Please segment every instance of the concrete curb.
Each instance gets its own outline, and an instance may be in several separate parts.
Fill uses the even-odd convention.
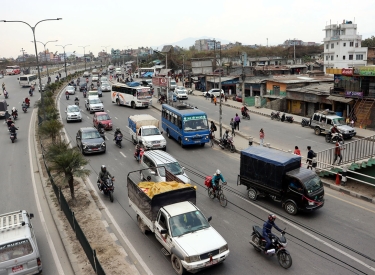
[[[328,182],[323,180],[322,178],[323,185],[332,189],[346,194],[371,203],[375,204],[375,198],[372,198],[349,190],[340,186],[335,185]],[[248,140],[249,140],[250,136],[240,132],[241,131],[236,131],[236,135],[240,136]],[[231,128],[227,126],[223,125],[222,124],[223,129],[232,131],[231,130]],[[161,105],[159,109],[157,106],[152,105],[152,107],[159,111],[161,111]],[[253,144],[255,144],[259,145],[260,143],[256,141],[253,138]],[[237,147],[235,152],[239,154],[241,152],[237,149]],[[282,151],[281,149],[273,147],[271,147],[271,148]],[[211,119],[210,120],[214,121],[215,124],[220,124],[216,121]],[[217,139],[215,139],[215,143],[219,143]],[[264,116],[269,116],[264,114],[263,114],[259,113]]]

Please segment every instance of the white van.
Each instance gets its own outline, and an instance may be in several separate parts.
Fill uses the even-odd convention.
[[[0,275],[17,274],[21,275],[32,274],[39,274],[42,270],[42,263],[40,259],[40,255],[33,227],[30,220],[33,218],[33,214],[29,214],[24,210],[17,211],[0,215]]]
[[[159,182],[166,181],[165,169],[166,169],[177,177],[185,183],[190,183],[190,179],[184,171],[184,167],[181,167],[178,161],[173,157],[169,154],[164,151],[160,150],[149,150],[144,152],[141,162],[142,169],[148,169],[146,170],[142,170],[142,177],[148,181]],[[160,168],[154,168],[156,167],[162,167]]]

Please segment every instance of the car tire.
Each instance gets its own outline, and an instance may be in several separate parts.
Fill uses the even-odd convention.
[[[171,257],[171,263],[173,268],[177,274],[181,275],[185,274],[185,270],[181,262],[181,261],[176,255],[172,254]]]
[[[314,131],[315,135],[320,135],[321,133],[321,129],[319,127],[315,127]]]
[[[248,191],[248,196],[250,200],[255,201],[256,201],[258,194],[258,193],[255,188],[250,187]]]
[[[284,208],[287,213],[291,215],[296,215],[297,213],[297,207],[295,203],[290,201],[289,201],[285,203]]]

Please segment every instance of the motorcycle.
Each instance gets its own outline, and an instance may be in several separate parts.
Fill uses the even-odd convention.
[[[12,116],[15,121],[18,117],[18,113],[19,112],[16,111],[12,112]]]
[[[228,137],[227,142],[223,142],[225,141],[221,138],[219,142],[219,146],[223,149],[227,149],[230,150],[231,153],[235,152],[236,149],[235,148],[233,140],[233,137]]]
[[[16,134],[11,132],[10,134],[10,138],[12,142],[13,144],[17,138],[16,139]]]
[[[167,103],[166,102],[166,99],[162,97],[161,96],[158,100],[158,103],[163,104]]]
[[[144,153],[144,149],[142,145],[140,148],[139,156],[139,160],[137,158],[137,148],[134,153],[134,157],[137,161],[141,162],[140,161],[141,160]]]
[[[242,119],[246,119],[250,120],[250,116],[248,111],[244,112],[242,112]]]
[[[101,137],[105,140],[105,132],[104,128],[99,128],[98,130]]]
[[[27,111],[27,107],[22,107],[22,110],[25,114]]]
[[[277,119],[276,120],[280,121],[281,117],[280,119],[280,112],[272,112],[271,115],[271,120]]]
[[[8,92],[4,91],[4,95],[5,99],[8,99],[9,95]]]
[[[66,99],[69,100],[69,94],[66,94]]]
[[[29,91],[29,94],[32,98],[33,94],[33,90],[31,88]]]
[[[310,120],[303,118],[301,122],[301,126],[304,127],[310,125]]]
[[[79,101],[77,100],[75,100],[75,105],[79,106]]]
[[[293,120],[293,116],[286,116],[284,112],[281,118],[281,122],[288,121],[286,122],[293,123],[294,119]]]
[[[111,178],[109,177],[103,181],[102,185],[102,189],[101,190],[101,185],[99,177],[98,177],[97,181],[98,187],[99,190],[104,192],[103,193],[104,195],[109,196],[111,202],[115,201],[114,200],[113,194],[114,190],[114,177]]]
[[[325,137],[325,141],[328,143],[336,143],[337,141],[341,144],[345,143],[344,142],[344,141],[343,137],[341,133],[336,133],[332,134],[330,131]]]
[[[292,259],[290,254],[285,248],[287,244],[287,241],[285,237],[285,232],[282,232],[280,237],[271,234],[270,236],[271,244],[270,248],[267,253],[272,255],[276,254],[278,259],[279,264],[286,269],[290,268],[292,264]],[[253,226],[252,239],[249,243],[253,246],[255,250],[265,252],[266,241],[263,237],[262,230],[259,226]]]
[[[83,97],[86,98],[87,92],[85,90],[83,93]]]
[[[119,146],[117,147],[122,148],[122,145],[121,144],[123,135],[120,133],[118,133],[115,137],[115,142],[116,146]]]

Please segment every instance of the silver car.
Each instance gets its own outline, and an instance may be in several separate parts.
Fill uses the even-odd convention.
[[[188,99],[187,90],[182,86],[177,86],[175,89],[174,94],[176,95],[177,99],[181,100],[182,99]]]
[[[109,82],[102,82],[101,85],[101,90],[104,92],[112,91],[111,90],[111,84],[110,86]]]
[[[75,93],[75,87],[71,86],[67,86],[66,91],[67,92],[71,95],[74,95]]]
[[[82,121],[82,116],[80,108],[76,105],[68,105],[66,108],[65,112],[66,114],[66,120],[67,122],[74,121]]]

